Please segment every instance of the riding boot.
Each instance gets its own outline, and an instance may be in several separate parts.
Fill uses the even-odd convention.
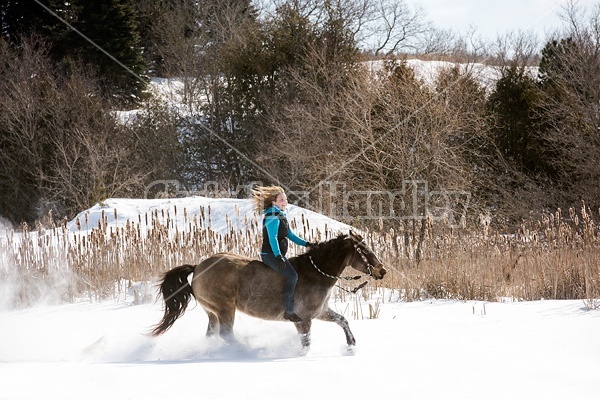
[[[286,283],[284,293],[284,318],[293,322],[299,322],[303,320],[295,313],[294,298],[294,293],[295,285],[289,287]]]

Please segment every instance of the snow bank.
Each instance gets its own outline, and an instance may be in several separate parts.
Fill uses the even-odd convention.
[[[427,61],[416,59],[407,59],[406,63],[415,73],[416,77],[428,85],[433,86],[437,78],[441,71],[456,68],[463,74],[468,74],[474,78],[484,88],[491,91],[494,87],[495,83],[501,76],[501,71],[498,67],[486,65],[482,63],[460,63],[444,61]],[[370,67],[372,71],[377,71],[381,69],[383,65],[381,61],[373,61]],[[528,71],[533,76],[537,75],[538,67],[529,67]]]
[[[213,198],[197,196],[192,197],[159,199],[109,199],[81,212],[66,225],[71,232],[85,231],[96,228],[101,221],[105,220],[109,227],[125,227],[128,222],[140,224],[143,229],[150,227],[153,213],[165,224],[168,220],[171,228],[176,228],[181,231],[187,229],[192,221],[196,220],[204,228],[220,234],[226,234],[232,230],[242,232],[254,229],[260,222],[263,217],[254,211],[252,201],[248,199]],[[346,234],[352,227],[315,212],[293,205],[288,205],[288,219],[291,225],[297,233],[304,236],[325,238],[334,236],[341,232]]]

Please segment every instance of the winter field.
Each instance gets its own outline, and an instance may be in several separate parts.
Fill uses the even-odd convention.
[[[600,392],[600,310],[590,309],[588,301],[576,300],[517,301],[506,297],[495,301],[423,300],[408,302],[402,289],[377,287],[374,282],[357,295],[335,293],[330,306],[347,317],[358,342],[356,347],[348,350],[341,328],[331,323],[315,321],[312,331],[312,348],[304,354],[292,323],[263,321],[238,313],[235,330],[240,346],[231,346],[217,338],[204,338],[208,319],[203,310],[192,302],[186,314],[164,335],[154,339],[147,332],[162,316],[161,302],[147,301],[156,295],[154,288],[144,289],[144,281],[119,284],[108,298],[88,289],[77,293],[69,283],[73,277],[60,269],[61,262],[50,264],[56,271],[43,276],[46,287],[36,289],[42,294],[37,302],[25,306],[14,302],[24,284],[9,273],[15,261],[6,255],[7,248],[28,249],[31,260],[47,260],[53,254],[59,260],[70,260],[67,240],[86,250],[82,237],[92,237],[95,230],[116,240],[102,243],[104,247],[120,245],[121,258],[86,258],[102,269],[105,261],[122,263],[134,241],[119,239],[133,221],[137,222],[139,246],[152,253],[143,237],[160,233],[187,249],[181,257],[195,250],[180,241],[201,238],[192,234],[197,227],[210,228],[217,244],[233,230],[251,232],[258,219],[247,200],[197,198],[144,200],[111,199],[84,212],[61,229],[28,233],[28,238],[4,229],[0,236],[4,248],[2,274],[8,277],[0,285],[0,400],[29,399],[147,399],[182,398],[221,399],[392,398],[415,399],[597,399]],[[300,235],[323,239],[349,227],[294,206],[289,212]],[[94,282],[94,275],[85,275],[87,284],[102,285],[104,277],[101,273]],[[239,241],[237,250],[254,242]],[[394,279],[394,270],[384,279]],[[22,245],[29,241],[38,246]]]
[[[392,399],[600,399],[600,252],[600,238],[590,210],[570,210],[571,218],[558,212],[509,236],[491,232],[484,220],[474,236],[443,228],[428,228],[422,237],[408,222],[393,231],[368,232],[369,243],[389,270],[383,282],[371,282],[355,296],[335,289],[330,306],[348,318],[358,346],[348,350],[341,328],[331,323],[314,321],[311,350],[304,354],[292,323],[263,321],[238,313],[234,332],[241,344],[234,347],[217,338],[204,338],[208,317],[193,301],[184,316],[164,335],[155,339],[147,334],[163,315],[153,283],[162,272],[177,265],[196,262],[219,250],[258,256],[259,220],[247,200],[190,197],[150,200],[110,199],[79,214],[75,219],[58,227],[30,227],[25,232],[0,225],[0,400],[29,399],[214,399]],[[325,240],[350,227],[299,207],[289,208],[294,231],[310,240]],[[182,81],[154,79],[152,85],[163,100],[180,103]],[[418,76],[427,81],[440,63],[411,62]],[[494,78],[495,70],[471,65],[483,84]],[[125,121],[136,112],[119,114]],[[576,300],[546,300],[551,297]]]
[[[191,308],[163,337],[153,338],[146,335],[149,327],[161,318],[161,306],[152,304],[134,305],[129,302],[82,303],[54,306],[40,306],[22,310],[0,311],[0,398],[4,400],[27,399],[158,399],[171,398],[228,399],[387,398],[420,399],[597,399],[600,388],[600,312],[585,311],[581,301],[547,301],[512,303],[493,303],[446,301],[396,302],[391,301],[381,305],[379,318],[349,321],[357,339],[357,347],[350,352],[346,347],[342,331],[336,325],[317,321],[313,326],[313,346],[308,354],[302,354],[292,323],[262,321],[238,314],[235,331],[242,345],[234,348],[217,339],[204,339],[207,317],[199,307]],[[335,303],[333,308],[343,311],[345,304]]]

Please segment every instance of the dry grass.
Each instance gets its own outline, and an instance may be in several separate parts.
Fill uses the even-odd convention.
[[[556,299],[581,299],[594,308],[600,297],[600,240],[598,228],[590,210],[583,205],[580,210],[570,210],[569,215],[563,215],[558,211],[538,221],[528,221],[516,232],[505,234],[493,231],[485,220],[475,229],[452,229],[442,224],[435,225],[428,221],[419,230],[406,224],[389,231],[367,232],[367,240],[389,270],[384,281],[370,284],[358,293],[369,300],[380,295],[378,284],[390,288],[395,297],[407,301],[435,298],[496,301],[506,298],[521,300]],[[209,208],[191,216],[186,210],[155,211],[117,228],[108,226],[106,215],[96,227],[86,233],[68,231],[65,226],[56,226],[45,229],[39,226],[33,231],[24,224],[19,233],[11,232],[0,240],[0,278],[4,283],[4,302],[8,296],[12,306],[24,306],[40,301],[73,301],[87,298],[93,301],[109,298],[121,299],[137,282],[147,282],[155,279],[164,271],[184,263],[196,263],[204,257],[222,250],[257,257],[262,234],[255,221],[246,221],[243,230],[230,225],[228,234],[219,234],[207,228],[211,216]],[[293,221],[296,230],[311,240],[327,240],[325,233],[301,227],[301,221]],[[340,300],[349,300],[353,295],[341,290],[335,294]],[[378,316],[378,304],[367,312],[369,318]],[[343,285],[350,289],[359,283],[351,282]],[[183,220],[183,228],[174,222]],[[377,302],[390,300],[377,298]]]
[[[463,230],[457,230],[426,224],[426,233],[419,250],[419,245],[412,235],[390,232],[384,236],[377,235],[378,240],[375,244],[390,267],[390,275],[387,284],[400,291],[402,298],[408,301],[432,297],[437,298],[496,301],[506,298],[519,300],[562,299],[584,299],[591,301],[600,297],[600,240],[598,228],[590,210],[583,206],[578,213],[572,208],[566,219],[559,211],[538,221],[523,223],[518,231],[511,234],[502,234],[492,231],[487,222],[482,223],[478,230],[468,233]]]

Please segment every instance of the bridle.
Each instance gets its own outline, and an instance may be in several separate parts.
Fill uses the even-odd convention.
[[[316,265],[314,261],[310,255],[308,257],[312,265],[318,272],[327,277],[331,279],[338,280],[344,280],[348,281],[361,279],[366,276],[373,276],[373,272],[374,268],[365,255],[357,242],[353,246],[355,250],[353,253],[352,259],[350,265],[354,264],[354,259],[357,253],[361,257],[368,270],[368,274],[364,275],[351,276],[344,276],[346,277],[332,275],[327,273],[323,271]],[[348,290],[338,285],[338,288],[348,292],[355,293],[363,287],[368,284],[368,281],[365,281],[355,288],[351,290]]]
[[[373,276],[374,266],[371,264],[362,250],[359,246],[360,243],[356,243],[354,244],[355,252],[353,255],[352,264],[354,260],[354,256],[358,253],[362,259],[367,268],[369,276]]]

